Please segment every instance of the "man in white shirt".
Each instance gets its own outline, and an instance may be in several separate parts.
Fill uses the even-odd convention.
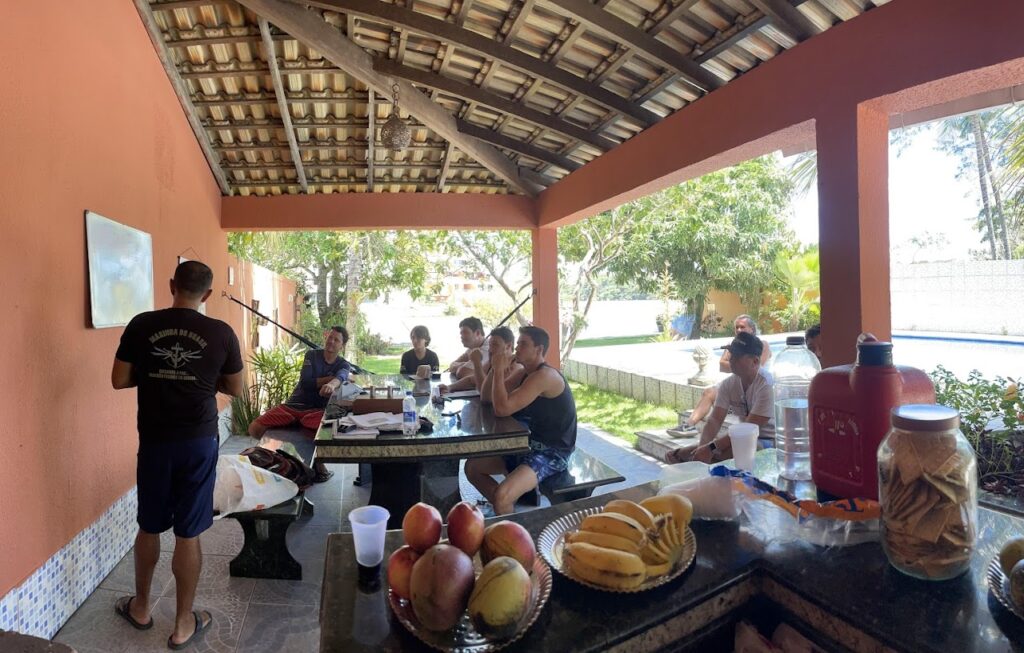
[[[733,413],[743,422],[753,423],[759,425],[759,444],[770,444],[774,442],[774,399],[771,385],[760,371],[761,359],[765,347],[761,340],[748,332],[738,332],[732,342],[724,348],[730,353],[732,374],[720,383],[713,408],[703,430],[698,444],[673,450],[667,456],[668,462],[673,463],[694,460],[710,463],[732,458],[731,443],[729,436],[716,437],[728,413]]]

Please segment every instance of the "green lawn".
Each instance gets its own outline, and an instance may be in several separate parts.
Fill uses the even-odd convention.
[[[576,401],[578,420],[597,427],[632,444],[636,443],[635,431],[664,428],[676,424],[678,419],[676,411],[670,407],[647,404],[618,394],[575,382],[569,382]],[[381,374],[397,374],[400,362],[400,356],[374,356],[364,358],[360,365],[372,373]]]
[[[578,421],[590,424],[635,445],[637,439],[635,431],[664,428],[674,426],[678,421],[678,414],[673,408],[648,404],[592,386],[570,382],[577,408]]]

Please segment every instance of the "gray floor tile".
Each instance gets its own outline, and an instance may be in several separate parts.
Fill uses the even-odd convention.
[[[157,615],[161,600],[154,607],[154,627],[145,631],[137,630],[114,612],[114,603],[124,592],[102,589],[97,589],[74,614],[55,636],[55,641],[71,646],[80,653],[141,653],[167,651],[166,640],[172,628],[172,622]]]
[[[210,611],[213,621],[205,634],[193,645],[186,650],[204,653],[232,653],[237,650],[241,630],[248,607],[248,594],[245,601],[232,594],[208,595],[197,596],[193,609]],[[157,625],[153,630],[160,630],[163,641],[162,651],[167,651],[166,641],[173,627],[176,609],[173,597],[165,597],[160,600],[154,617]]]
[[[257,579],[250,602],[251,605],[260,604],[318,606],[320,602],[323,573],[323,565],[316,569],[311,565],[303,564],[303,580],[298,582],[294,581],[267,579]]]
[[[99,585],[99,589],[112,590],[122,594],[126,593],[134,594],[135,590],[134,552],[132,548],[122,559]],[[152,597],[157,598],[163,595],[168,586],[173,586],[173,576],[171,568],[172,551],[165,548],[161,552],[159,560],[155,570],[152,585]]]
[[[305,606],[272,605],[252,604],[247,612],[238,648],[246,653],[277,652],[301,653],[314,652],[319,649],[319,633],[318,612]]]
[[[236,520],[229,518],[215,520],[211,528],[200,535],[200,544],[204,555],[220,555],[233,557],[241,551],[244,541],[244,536],[241,526]]]
[[[202,568],[196,592],[196,603],[215,604],[221,601],[233,601],[245,604],[250,599],[255,579],[231,577],[229,573],[230,556],[204,555]],[[168,585],[163,595],[164,598],[175,596],[176,584],[173,582]]]

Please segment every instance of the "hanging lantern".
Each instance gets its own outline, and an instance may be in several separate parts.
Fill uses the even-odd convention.
[[[381,129],[381,142],[384,147],[396,151],[403,150],[409,146],[411,139],[411,131],[408,125],[399,117],[398,108],[398,92],[399,88],[397,83],[392,85],[393,98],[393,102],[391,115],[383,125]]]

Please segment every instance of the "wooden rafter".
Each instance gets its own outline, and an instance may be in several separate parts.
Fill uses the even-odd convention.
[[[662,32],[686,14],[700,0],[683,0],[674,7],[668,10],[661,18],[657,19],[647,31],[650,35],[654,36]]]
[[[246,162],[226,163],[224,167],[227,172],[270,171],[285,171],[293,169],[291,163],[286,161],[273,161],[253,163]],[[326,170],[355,172],[363,167],[362,161],[353,158],[331,162],[307,162],[307,166],[311,172]],[[412,163],[379,163],[376,167],[378,172],[382,171],[387,172],[402,171],[413,172],[422,170],[423,166],[422,161]],[[490,174],[488,170],[482,166],[465,164],[457,165],[450,165],[446,168],[442,163],[441,171],[446,175],[452,172],[476,174],[485,173]],[[367,174],[368,186],[371,178]]]
[[[283,190],[300,187],[297,181],[285,179],[261,180],[230,181],[230,186],[234,189],[266,190],[270,187],[278,187]],[[330,186],[361,187],[367,185],[367,181],[363,179],[345,177],[331,178],[312,177],[308,182],[313,186]],[[388,178],[381,178],[376,181],[381,186],[399,185],[414,186],[427,192],[435,186],[435,182],[431,179],[415,178],[396,179]],[[508,190],[506,185],[492,182],[485,182],[474,180],[458,180],[449,184],[452,186],[504,191]],[[273,195],[271,191],[266,195]]]
[[[507,31],[501,39],[503,43],[512,43],[518,32],[524,25],[528,16],[532,10],[536,0],[522,0],[512,5],[516,12]]]
[[[368,98],[368,107],[367,114],[368,118],[367,137],[367,152],[366,156],[367,164],[367,176],[369,181],[368,188],[371,193],[374,189],[375,167],[376,135],[376,115],[375,92],[370,88]]]
[[[454,117],[409,83],[402,80],[393,80],[373,70],[373,57],[314,12],[299,6],[279,0],[240,0],[241,4],[273,22],[308,46],[315,49],[344,70],[378,92],[387,93],[393,82],[398,84],[400,97],[406,110],[420,119],[439,135],[449,141],[504,180],[514,189],[528,195],[535,195],[539,188],[522,178],[516,165],[502,153],[486,143],[460,133]]]
[[[723,85],[724,80],[677,52],[670,46],[647,33],[612,14],[591,4],[590,0],[539,0],[542,4],[554,11],[563,15],[568,15],[587,25],[590,29],[600,32],[620,43],[629,44],[633,51],[680,75],[682,79],[702,92],[709,92]]]
[[[813,22],[786,0],[750,0],[755,7],[767,16],[771,18],[776,25],[789,32],[799,41],[803,41],[815,35],[818,31]]]
[[[604,152],[618,144],[610,140],[544,112],[526,106],[523,102],[505,98],[486,89],[426,71],[399,64],[393,61],[377,58],[374,62],[374,69],[381,74],[405,80],[420,86],[439,90],[469,102],[490,107],[510,116],[513,116],[571,138],[588,143]]]
[[[231,195],[232,191],[227,182],[227,178],[220,166],[220,158],[212,148],[209,137],[195,108],[190,101],[187,86],[180,76],[170,55],[163,43],[163,34],[156,21],[148,0],[134,0],[136,7],[145,26],[161,63],[190,125],[220,189],[224,195]]]
[[[731,48],[744,39],[771,23],[771,18],[767,16],[762,16],[740,28],[722,33],[721,38],[717,37],[713,38],[707,43],[701,45],[699,49],[700,54],[694,59],[701,63],[711,60]]]
[[[308,192],[307,182],[291,119],[291,112],[287,101],[282,78],[278,66],[274,43],[271,37],[269,24],[264,18],[260,16],[259,23],[266,60],[269,68],[281,118],[296,174],[303,191]]]
[[[594,103],[614,110],[637,121],[644,127],[660,121],[659,115],[632,104],[626,99],[566,71],[549,65],[545,62],[508,45],[502,44],[477,33],[415,11],[376,0],[286,0],[294,4],[308,5],[343,13],[352,13],[393,25],[399,25],[420,34],[424,34],[499,62],[529,75],[543,79],[567,91],[585,96]]]
[[[467,19],[474,0],[463,0],[458,13],[455,18],[455,24],[460,27],[462,27]]]
[[[445,181],[451,169],[451,159],[453,151],[453,145],[449,141],[445,152],[442,166],[437,178],[437,193],[445,192]]]
[[[331,139],[298,141],[299,151],[350,149],[360,151],[367,151],[370,145],[368,140],[349,137],[342,140]],[[229,151],[274,150],[287,149],[287,142],[272,140],[263,142],[255,141],[227,143],[220,141],[213,141],[213,149],[220,152]],[[446,145],[442,142],[435,143],[431,142],[423,143],[412,142],[405,151],[442,152],[446,149]]]
[[[581,165],[561,155],[509,137],[495,130],[459,120],[459,131],[499,147],[569,171],[577,170]]]
[[[552,52],[549,46],[550,55],[547,61],[551,65],[555,65],[570,52],[574,44],[585,31],[583,25],[578,22],[568,28],[569,32],[562,41],[555,41],[551,47],[557,44],[557,48]]]

